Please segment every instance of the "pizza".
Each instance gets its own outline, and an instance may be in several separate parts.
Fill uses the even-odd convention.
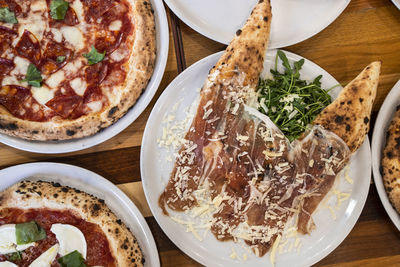
[[[13,136],[31,140],[64,140],[89,136],[114,123],[130,109],[145,89],[152,75],[155,62],[156,50],[154,13],[149,0],[0,0],[0,132]]]
[[[387,130],[386,143],[384,147],[383,152],[381,163],[381,171],[385,188],[391,203],[396,210],[396,211],[400,213],[400,150],[400,104],[396,109],[394,116]]]
[[[143,266],[145,260],[139,245],[135,237],[125,225],[107,206],[103,200],[79,190],[52,182],[38,181],[23,181],[9,188],[0,194],[0,266],[29,266],[34,267],[63,266],[99,266],[108,267]]]

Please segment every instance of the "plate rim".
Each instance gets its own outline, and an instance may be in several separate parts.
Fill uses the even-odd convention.
[[[118,121],[104,129],[91,136],[71,140],[49,141],[33,141],[7,135],[0,133],[0,142],[6,145],[23,151],[46,154],[53,154],[68,153],[90,148],[99,144],[103,143],[119,134],[131,125],[145,110],[149,105],[154,97],[159,87],[164,74],[168,58],[169,44],[169,32],[167,16],[162,0],[151,0],[154,11],[156,26],[157,52],[155,62],[155,68],[146,88],[142,93],[135,103]]]
[[[392,88],[385,98],[385,99],[378,113],[375,123],[372,136],[372,145],[371,149],[372,153],[372,167],[373,175],[375,186],[378,192],[379,197],[384,208],[389,217],[398,230],[400,232],[400,215],[394,208],[390,202],[383,183],[383,178],[380,172],[381,159],[384,146],[386,143],[386,132],[389,125],[393,118],[395,111],[395,106],[400,104],[398,98],[400,95],[400,79]]]
[[[392,0],[393,4],[400,10],[400,1],[396,0]]]
[[[366,183],[366,188],[361,192],[359,200],[360,200],[359,205],[353,211],[353,217],[348,222],[348,226],[344,231],[342,236],[330,244],[318,253],[308,262],[306,262],[304,266],[312,265],[320,261],[327,256],[340,245],[353,229],[358,220],[365,205],[369,192],[371,177],[371,167],[372,163],[369,137],[367,135],[362,146],[366,146],[367,151],[365,152],[369,160],[368,177]],[[196,253],[186,247],[182,244],[174,241],[170,234],[166,232],[158,216],[159,211],[154,210],[157,208],[150,204],[150,193],[147,187],[147,178],[146,169],[144,165],[145,159],[145,149],[141,149],[140,158],[140,164],[142,183],[147,203],[148,203],[151,211],[159,226],[171,241],[182,251],[191,258],[202,264],[207,266],[208,262],[205,262],[203,257],[198,253]],[[141,145],[142,148],[146,146],[147,139],[149,139],[150,123],[157,114],[159,107],[166,97],[166,93],[173,83],[178,84],[184,79],[182,75],[184,73],[193,71],[197,66],[214,59],[214,57],[220,57],[224,51],[220,51],[197,61],[180,74],[173,80],[169,84],[158,99],[152,110],[147,122],[145,128]],[[305,58],[291,52],[280,49],[282,51],[289,57],[292,57],[298,60],[302,58]],[[311,60],[306,59],[308,63],[322,69],[323,68],[319,66]],[[336,81],[338,81],[325,70],[323,70]],[[267,53],[273,51],[269,49]]]
[[[139,226],[135,229],[139,229],[146,241],[148,257],[151,257],[155,267],[160,267],[160,261],[157,247],[152,233],[144,217],[140,211],[130,198],[125,193],[109,180],[98,174],[90,170],[75,165],[53,162],[33,162],[31,163],[24,163],[0,169],[0,175],[8,172],[12,173],[20,169],[32,169],[28,175],[26,176],[21,175],[20,177],[16,174],[11,176],[10,180],[17,180],[17,182],[25,180],[35,175],[35,173],[42,174],[47,172],[56,173],[62,176],[63,175],[62,170],[68,169],[76,171],[77,175],[73,177],[67,176],[69,178],[82,184],[86,184],[96,190],[101,192],[105,195],[110,195],[115,194],[115,201],[121,206],[127,206],[132,212],[127,214],[132,224]],[[97,185],[89,184],[81,179],[84,175],[100,181],[105,186],[111,191],[111,193],[102,188]],[[7,179],[0,180],[0,184],[7,184]],[[7,188],[17,183],[13,183],[9,185],[5,187]],[[45,181],[51,181],[52,179],[44,178]],[[86,192],[85,189],[77,188],[82,190]],[[40,169],[40,173],[39,171],[33,169]],[[143,242],[141,245],[143,251]]]
[[[184,12],[179,9],[174,3],[177,0],[164,0],[167,5],[177,16],[180,19],[191,28],[202,35],[210,39],[225,45],[229,44],[230,40],[224,40],[213,34],[192,21],[190,17],[185,15]],[[326,28],[338,18],[349,4],[352,0],[340,0],[344,2],[342,6],[338,11],[338,13],[331,16],[327,19],[325,23],[321,24],[320,29],[306,34],[301,36],[300,38],[294,39],[294,41],[288,41],[275,44],[271,40],[268,48],[273,49],[285,47],[297,44],[310,38],[324,30]]]

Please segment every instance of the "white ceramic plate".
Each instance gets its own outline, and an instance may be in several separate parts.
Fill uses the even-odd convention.
[[[392,1],[397,8],[400,9],[400,0],[392,0]]]
[[[144,218],[138,209],[126,195],[117,187],[106,179],[91,171],[75,166],[64,164],[42,162],[44,163],[32,163],[19,165],[7,168],[0,171],[0,192],[14,184],[24,179],[35,180],[41,180],[55,182],[68,186],[79,189],[105,200],[108,206],[131,230],[136,237],[142,249],[145,259],[145,266],[152,267],[160,266],[158,252],[151,232]]]
[[[0,134],[0,142],[19,149],[31,152],[51,154],[71,152],[85,149],[94,146],[107,140],[113,137],[122,131],[135,121],[148,105],[156,92],[163,76],[168,56],[169,38],[168,22],[162,0],[150,0],[153,6],[156,24],[156,30],[157,54],[154,72],[150,81],[146,89],[132,108],[119,120],[116,123],[94,135],[89,137],[67,141],[48,141],[44,142],[40,141],[30,141],[9,136],[4,134]]]
[[[386,97],[384,102],[380,109],[378,116],[375,123],[372,140],[372,165],[374,181],[379,195],[383,205],[385,209],[392,221],[400,232],[400,216],[391,204],[385,190],[380,170],[381,162],[382,152],[386,143],[386,135],[387,129],[390,123],[391,122],[397,106],[400,104],[400,82],[399,80]]]
[[[153,214],[160,226],[170,239],[185,253],[200,263],[207,266],[240,266],[244,264],[248,266],[271,266],[268,254],[262,258],[256,257],[249,252],[247,261],[240,261],[230,258],[233,246],[239,254],[242,249],[241,245],[230,242],[218,242],[210,232],[206,239],[201,242],[196,239],[191,233],[187,233],[185,227],[173,221],[170,217],[164,216],[158,204],[158,198],[163,191],[168,181],[174,162],[168,161],[169,157],[175,158],[170,151],[158,146],[157,140],[163,134],[164,120],[166,114],[174,114],[176,121],[183,121],[186,115],[185,110],[198,100],[199,90],[206,79],[209,70],[217,61],[222,54],[221,52],[205,58],[194,64],[178,76],[167,88],[158,100],[150,116],[145,129],[142,145],[141,156],[141,168],[142,180],[146,197]],[[367,197],[370,183],[371,171],[371,158],[368,137],[357,153],[352,157],[349,169],[349,176],[354,180],[354,184],[347,183],[343,177],[337,180],[341,182],[336,186],[342,192],[351,192],[349,199],[345,201],[337,212],[337,219],[333,220],[328,209],[320,209],[312,216],[317,226],[310,236],[302,237],[302,248],[298,254],[295,252],[277,255],[277,266],[308,266],[317,262],[326,256],[342,242],[354,226],[361,212]],[[322,84],[325,89],[339,84],[331,75],[315,64],[310,61],[306,60],[301,73],[303,79],[311,80],[320,74],[323,74]],[[274,63],[276,50],[267,53],[264,68],[264,76]],[[299,60],[300,56],[287,52],[286,54],[291,62]],[[340,88],[332,93],[335,98]],[[186,214],[179,213],[184,220]]]
[[[271,32],[270,47],[275,48],[289,46],[307,39],[321,31],[336,19],[350,2],[349,0],[271,0],[273,18]],[[236,31],[241,28],[247,19],[258,0],[165,0],[172,11],[183,21],[192,28],[202,34],[209,38],[222,43],[227,44],[231,41]]]

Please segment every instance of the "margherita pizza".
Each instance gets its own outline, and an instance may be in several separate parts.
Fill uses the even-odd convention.
[[[0,132],[13,136],[31,140],[61,140],[79,138],[92,135],[115,122],[125,114],[134,104],[147,85],[154,68],[156,48],[155,33],[155,25],[152,7],[148,0],[0,0]]]
[[[111,267],[142,266],[144,262],[141,250],[134,236],[129,230],[112,212],[106,205],[104,201],[79,190],[64,186],[57,183],[24,181],[11,187],[0,194],[0,266],[24,266],[37,267],[64,266],[71,267],[96,266]]]

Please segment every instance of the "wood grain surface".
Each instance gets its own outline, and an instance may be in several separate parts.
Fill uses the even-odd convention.
[[[374,113],[378,111],[387,93],[400,78],[400,11],[388,0],[352,0],[340,17],[324,30],[310,39],[284,49],[293,52],[313,61],[331,74],[343,85],[351,80],[369,63],[374,60],[381,60],[383,64],[377,99],[374,108]],[[144,197],[140,174],[140,158],[141,140],[148,116],[156,100],[167,86],[178,74],[172,34],[168,62],[163,79],[156,95],[150,105],[134,123],[120,134],[105,142],[92,148],[68,154],[54,155],[37,154],[25,152],[0,144],[0,169],[22,163],[41,161],[61,162],[80,166],[100,174],[119,186],[134,202],[145,217],[152,231],[158,247],[162,266],[201,266],[180,251],[165,235],[154,219]],[[381,203],[374,185],[371,186],[366,205],[355,227],[341,245],[315,266],[400,266],[400,234],[388,217]],[[181,23],[181,28],[186,62],[188,66],[209,55],[224,49],[225,45],[210,40]]]

